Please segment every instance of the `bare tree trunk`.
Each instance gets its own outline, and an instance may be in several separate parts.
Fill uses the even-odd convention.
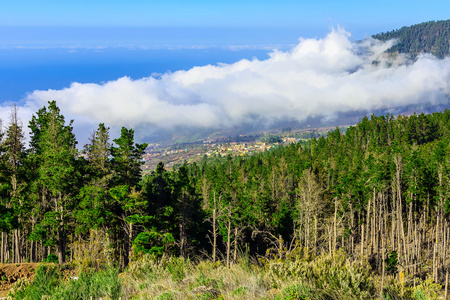
[[[133,223],[131,223],[129,224],[128,241],[128,263],[131,262],[132,254],[132,250],[133,232]]]
[[[281,259],[283,254],[283,243],[284,243],[281,233],[278,238],[279,245],[278,250],[280,260]]]
[[[128,266],[129,262],[129,258],[130,242],[129,237],[130,237],[129,233],[127,229],[128,225],[126,222],[124,225],[123,223],[124,228],[123,233],[124,242],[123,246],[123,250],[121,251],[121,255],[123,258],[122,260],[124,268]],[[125,222],[125,217],[123,217],[123,222]]]
[[[16,263],[20,263],[22,262],[21,257],[22,259],[21,246],[21,234],[20,229],[16,229],[15,231],[14,229],[15,239],[15,255],[16,253],[15,261]]]
[[[361,257],[364,253],[364,224],[362,224],[361,227],[361,249],[360,251]]]
[[[314,216],[315,226],[314,247],[314,255],[317,255],[317,239],[318,235],[317,222],[317,216]]]
[[[382,275],[380,291],[380,299],[383,299],[384,279],[385,275],[385,251],[386,243],[385,245],[384,240],[383,238],[382,249]]]
[[[447,300],[448,298],[448,269],[446,273],[445,286],[445,290],[444,299]]]
[[[435,229],[435,236],[433,252],[433,278],[436,282],[437,280],[437,268],[438,270],[437,261],[438,241],[439,238],[438,233],[439,220],[439,216],[438,214]]]
[[[236,262],[237,260],[237,256],[238,240],[238,229],[236,226],[235,230],[234,245],[234,252],[233,261]]]
[[[231,220],[228,221],[227,230],[227,265],[229,268],[230,264],[230,260],[231,242]]]
[[[186,231],[187,215],[187,207],[186,203],[187,199],[187,194],[185,190],[184,189],[181,196],[182,206],[182,217],[180,225],[180,254],[183,258],[186,257]]]
[[[217,261],[216,260],[216,256],[217,242],[217,238],[216,217],[216,208],[214,207],[213,212],[213,255],[212,253],[213,258],[213,262]],[[215,206],[215,199],[214,201],[214,206]]]
[[[350,202],[351,223],[351,253],[352,255],[356,254],[354,252],[354,215],[352,205]]]
[[[185,231],[183,222],[179,224],[180,230],[180,256],[184,258],[185,256],[186,258],[185,247],[185,243],[186,245],[185,238]]]
[[[334,221],[334,231],[333,246],[333,250],[336,251],[337,235],[337,199],[335,196],[335,204]]]
[[[62,224],[58,229],[58,261],[60,265],[63,265],[65,262],[66,239],[64,227]]]
[[[15,249],[16,251],[15,242],[15,238],[14,229],[11,234],[11,257],[10,255],[11,261],[9,262],[14,263],[16,263],[15,259],[16,257]]]
[[[371,200],[369,197],[368,204],[366,214],[367,214],[366,219],[366,233],[365,237],[366,241],[367,254],[371,254],[369,253],[370,245],[370,232],[371,214]]]
[[[305,230],[305,245],[307,249],[309,249],[310,235],[310,218],[308,214],[305,218],[305,222],[304,226]]]
[[[36,260],[36,245],[35,241],[31,240],[30,243],[30,251],[29,255],[30,259],[30,262],[35,262]]]
[[[5,233],[3,232],[1,232],[1,239],[0,256],[0,263],[4,263],[5,261],[5,245],[4,247],[5,243],[5,236],[4,238]]]

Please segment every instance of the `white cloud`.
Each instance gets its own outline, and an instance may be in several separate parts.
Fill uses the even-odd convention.
[[[73,83],[70,87],[60,90],[37,90],[27,96],[25,110],[43,106],[50,100],[56,100],[63,113],[75,119],[75,125],[82,124],[86,128],[102,121],[110,126],[141,126],[149,125],[154,128],[171,129],[180,126],[187,128],[222,128],[243,124],[255,117],[268,120],[288,118],[301,121],[311,117],[321,116],[326,118],[341,113],[358,110],[370,112],[379,109],[390,109],[402,106],[427,102],[435,104],[446,99],[445,95],[448,91],[450,75],[450,59],[439,60],[429,55],[421,55],[416,62],[408,62],[402,55],[391,61],[381,54],[392,45],[393,41],[385,43],[369,39],[359,43],[350,41],[348,33],[339,28],[329,33],[324,39],[300,39],[298,44],[289,51],[273,51],[267,60],[242,60],[232,64],[210,65],[164,74],[157,78],[150,77],[135,80],[125,77],[102,84],[87,84]]]

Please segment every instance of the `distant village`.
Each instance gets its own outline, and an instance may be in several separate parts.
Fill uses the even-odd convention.
[[[166,169],[171,169],[174,167],[182,165],[184,162],[191,163],[200,161],[204,157],[223,157],[228,155],[239,156],[250,155],[254,153],[266,151],[272,148],[299,142],[300,141],[307,141],[314,137],[319,137],[327,134],[330,128],[324,128],[319,130],[315,129],[301,130],[294,132],[284,130],[283,133],[278,135],[274,134],[250,136],[245,135],[241,135],[234,138],[220,138],[214,139],[210,138],[193,142],[179,143],[170,146],[166,146],[159,144],[149,144],[143,157],[145,163],[143,167],[144,173],[148,173],[155,169],[159,162],[163,162]]]

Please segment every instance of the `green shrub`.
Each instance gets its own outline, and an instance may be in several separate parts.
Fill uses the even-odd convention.
[[[282,291],[282,294],[277,297],[276,296],[276,300],[288,300],[307,299],[318,299],[316,298],[312,298],[311,296],[311,292],[309,288],[304,286],[300,284],[297,284],[289,286]]]
[[[43,296],[49,296],[53,295],[61,283],[61,279],[62,277],[58,266],[54,265],[40,265],[36,270],[35,276],[31,284],[27,285],[23,289],[19,289],[10,296],[14,299],[29,300],[42,299]]]
[[[232,296],[240,297],[241,296],[245,296],[249,289],[248,288],[248,287],[243,286],[241,287],[240,287],[236,289],[232,292]]]
[[[166,292],[162,294],[156,299],[161,300],[170,300],[174,299],[174,293],[172,292]]]
[[[58,256],[52,253],[48,255],[47,258],[42,261],[42,262],[47,263],[59,263]]]
[[[77,280],[70,279],[69,281],[64,281],[62,275],[58,266],[52,265],[42,265],[37,268],[35,278],[31,283],[22,281],[14,286],[10,296],[12,299],[31,300],[47,298],[54,300],[67,300],[90,299],[91,297],[94,299],[105,298],[113,300],[119,299],[121,295],[121,286],[118,277],[118,272],[115,268],[96,273],[82,273]]]
[[[92,272],[84,273],[80,274],[78,280],[70,280],[63,285],[55,292],[54,299],[57,300],[66,300],[89,299],[92,297],[93,299],[106,298],[113,300],[118,299],[121,295],[121,286],[118,277],[118,270],[113,268],[96,273]]]
[[[279,287],[283,286],[285,282],[303,282],[313,289],[328,297],[338,296],[341,299],[357,299],[368,298],[376,292],[374,284],[370,272],[371,269],[367,262],[351,262],[343,252],[338,251],[331,255],[326,255],[320,256],[311,261],[299,258],[292,260],[288,259],[275,261],[270,261],[266,266],[266,276],[274,287]]]
[[[164,257],[160,259],[156,259],[155,257],[151,255],[146,254],[141,256],[135,260],[132,260],[127,269],[127,273],[131,275],[134,280],[145,281],[155,281],[170,274],[166,267],[168,259]]]
[[[383,294],[386,295],[386,300],[387,298],[394,299],[404,299],[427,300],[434,300],[441,299],[442,286],[434,282],[433,277],[429,276],[424,280],[419,279],[421,278],[416,278],[416,286],[414,287],[411,282],[405,285],[395,278],[391,278],[387,285],[384,289]]]
[[[211,287],[216,289],[220,289],[223,288],[224,284],[222,280],[213,279],[211,278],[207,278],[203,273],[199,273],[201,274],[196,278],[195,279],[195,285],[196,287],[201,286]]]
[[[31,283],[31,281],[27,278],[19,278],[13,285],[11,289],[9,290],[8,295],[8,299],[18,299],[14,296],[17,294],[18,295],[22,295],[22,293]]]
[[[189,259],[180,258],[176,257],[170,257],[170,258],[166,260],[162,260],[162,264],[166,267],[167,271],[171,274],[171,278],[173,282],[179,283],[181,282],[187,273],[191,268],[190,262]]]
[[[387,254],[387,258],[385,260],[385,264],[386,262],[385,268],[388,273],[389,274],[393,274],[397,272],[398,259],[398,255],[396,251],[392,251],[391,253]]]

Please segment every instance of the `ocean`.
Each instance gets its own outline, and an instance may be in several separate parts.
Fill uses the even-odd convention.
[[[223,47],[197,48],[180,48],[174,47],[152,49],[119,47],[97,48],[75,48],[61,47],[37,48],[6,48],[0,49],[0,104],[4,104],[9,102],[22,103],[27,94],[35,90],[62,89],[70,86],[71,82],[88,83],[102,83],[125,76],[135,79],[181,70],[187,70],[195,66],[222,63],[231,63],[244,59],[266,59],[271,49],[245,48],[232,49]]]

